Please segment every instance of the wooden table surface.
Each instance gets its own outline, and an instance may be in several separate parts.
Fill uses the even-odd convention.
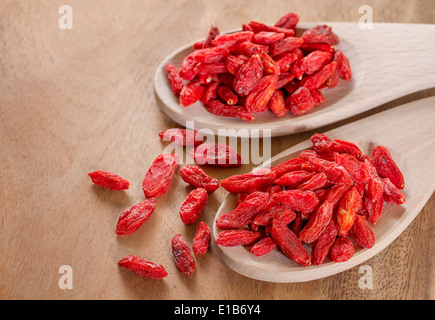
[[[184,277],[174,266],[170,246],[171,237],[180,232],[191,244],[196,225],[186,227],[179,218],[178,210],[189,190],[177,174],[169,192],[160,199],[155,212],[136,234],[123,238],[115,236],[114,229],[120,213],[126,208],[142,200],[141,182],[148,167],[165,146],[156,133],[177,125],[159,111],[153,92],[153,75],[160,61],[172,51],[203,36],[212,23],[222,30],[231,30],[252,19],[272,24],[286,12],[296,11],[304,22],[327,21],[359,22],[358,2],[317,0],[291,1],[258,0],[253,1],[123,0],[61,1],[1,0],[0,5],[0,243],[0,299],[328,299],[435,299],[434,217],[435,195],[431,198],[413,223],[387,248],[364,264],[373,270],[373,289],[361,289],[358,283],[362,275],[358,266],[342,273],[319,280],[304,283],[278,284],[254,280],[235,273],[223,264],[213,250],[197,260],[197,270],[191,278]],[[373,7],[374,22],[435,23],[435,6],[433,1],[367,1],[363,3]],[[118,259],[131,254],[163,264],[169,273],[168,277],[159,281],[142,278],[117,266]],[[132,187],[123,193],[104,190],[91,183],[86,173],[100,169],[114,172],[130,180]],[[418,92],[388,103],[366,113],[317,130],[325,131],[416,99],[433,95],[435,89]],[[272,139],[272,156],[310,137],[313,131]],[[201,219],[210,224],[226,192],[221,188],[211,196]],[[67,3],[73,10],[73,30],[61,30],[58,25],[59,7]],[[71,266],[73,289],[63,289],[58,285],[62,275],[58,269],[64,265]],[[221,179],[233,174],[250,170],[250,164],[240,169],[206,169],[209,174]]]

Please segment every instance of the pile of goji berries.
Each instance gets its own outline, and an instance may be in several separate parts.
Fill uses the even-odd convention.
[[[333,262],[341,262],[349,260],[355,252],[355,245],[364,248],[372,248],[375,242],[375,236],[370,226],[376,224],[382,213],[385,202],[392,204],[402,204],[406,201],[400,190],[404,188],[404,177],[385,146],[378,146],[374,148],[371,156],[363,155],[358,146],[351,142],[336,139],[332,140],[322,134],[314,134],[311,139],[315,150],[304,150],[298,157],[290,159],[274,167],[256,170],[250,173],[233,176],[221,181],[221,186],[231,193],[239,194],[239,202],[237,208],[218,217],[215,225],[221,229],[216,241],[218,245],[227,246],[246,245],[251,247],[250,252],[259,257],[279,247],[291,260],[304,266],[323,264],[328,255]],[[306,249],[304,244],[311,244],[311,257]]]
[[[326,25],[319,25],[302,33],[301,37],[295,36],[299,16],[292,12],[280,18],[273,26],[254,21],[244,24],[242,31],[228,34],[221,34],[216,26],[212,26],[205,40],[194,43],[194,51],[185,58],[179,68],[167,63],[165,67],[167,77],[173,93],[179,96],[180,103],[184,108],[201,100],[206,110],[214,115],[235,118],[245,121],[252,121],[255,115],[269,110],[278,117],[284,117],[287,113],[299,115],[326,101],[320,89],[336,87],[340,78],[350,81],[352,74],[348,58],[333,46],[339,45],[339,37]]]

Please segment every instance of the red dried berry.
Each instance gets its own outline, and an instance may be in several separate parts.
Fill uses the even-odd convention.
[[[206,189],[210,193],[212,193],[219,188],[219,181],[207,175],[203,169],[199,167],[195,166],[185,166],[180,169],[179,173],[183,180],[191,185],[196,188],[202,188]]]
[[[249,173],[236,175],[232,176],[221,181],[221,186],[229,192],[238,194],[243,193],[251,193],[255,191],[260,191],[269,186],[272,185],[274,180],[275,180],[276,174],[267,168],[259,169]]]
[[[335,241],[332,247],[331,246],[330,255],[331,259],[335,262],[344,262],[349,260],[354,254],[354,247],[351,241],[345,237],[343,236],[338,236]]]
[[[278,248],[277,244],[273,238],[269,236],[266,236],[257,242],[251,247],[250,252],[256,256],[261,256],[266,254]]]
[[[261,237],[261,233],[259,232],[247,230],[228,230],[219,233],[216,241],[217,245],[226,246],[251,245],[257,241]]]
[[[115,233],[118,235],[130,235],[137,231],[142,225],[151,215],[153,213],[157,203],[156,199],[147,199],[125,210],[120,216],[118,220]]]
[[[371,248],[374,246],[375,242],[375,235],[367,223],[365,217],[358,215],[357,215],[351,230],[354,239],[357,244],[364,248]]]
[[[168,63],[168,64],[165,65],[165,72],[166,70],[168,80],[171,86],[171,88],[174,94],[179,95],[181,92],[183,88],[183,82],[181,77],[176,67]]]
[[[178,165],[178,155],[170,154],[162,154],[157,157],[152,164],[148,170],[145,176],[142,184],[142,188],[144,192],[146,198],[155,198],[164,195],[169,189],[171,185],[173,176]]]
[[[335,241],[336,237],[338,233],[337,228],[334,222],[330,221],[326,228],[318,238],[312,245],[312,250],[311,252],[313,265],[321,265],[328,254],[331,248]]]
[[[191,252],[190,248],[187,243],[179,233],[173,237],[172,242],[172,252],[175,263],[177,267],[183,274],[187,276],[191,276],[194,272],[196,267],[194,258]]]
[[[98,185],[104,188],[112,190],[124,190],[129,189],[130,183],[130,182],[126,180],[115,174],[103,171],[97,171],[88,173],[88,175],[91,179],[93,183]]]
[[[168,141],[173,142],[179,145],[188,147],[195,146],[195,147],[203,143],[203,139],[202,135],[194,130],[174,128],[165,130],[159,133],[159,137],[164,141]]]
[[[403,189],[405,185],[403,175],[402,173],[393,159],[389,151],[386,147],[382,146],[378,146],[373,149],[372,156],[372,162],[376,169],[376,170],[380,177],[385,178],[389,178],[392,183],[399,189]]]
[[[281,249],[290,259],[303,266],[308,266],[311,264],[311,260],[309,254],[303,246],[301,240],[286,226],[278,221],[274,220],[272,225],[271,232],[272,237]]]
[[[179,213],[183,223],[187,224],[191,224],[195,223],[201,214],[207,204],[208,196],[207,190],[201,188],[197,188],[191,192],[183,203],[180,209]]]
[[[208,251],[211,239],[211,231],[209,227],[205,222],[202,221],[198,224],[197,229],[194,238],[193,242],[193,246],[192,248],[194,253],[198,255],[202,255],[206,253]]]
[[[216,165],[224,167],[240,167],[242,164],[242,160],[239,154],[229,146],[221,144],[210,143],[208,144],[203,144],[188,152],[199,165]]]
[[[269,202],[270,196],[268,192],[254,192],[249,195],[239,204],[235,210],[225,213],[220,216],[216,219],[216,227],[223,229],[235,229],[242,228],[249,224],[259,213],[267,209]]]
[[[333,212],[333,205],[331,202],[325,201],[310,217],[308,222],[300,232],[299,237],[300,240],[306,243],[311,243],[318,239],[329,223],[331,221]]]
[[[167,276],[168,274],[164,267],[162,265],[150,262],[143,259],[134,255],[130,255],[122,259],[117,264],[121,267],[132,271],[140,276],[155,279],[161,279]]]

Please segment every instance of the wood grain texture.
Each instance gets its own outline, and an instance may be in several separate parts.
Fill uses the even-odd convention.
[[[302,22],[329,21],[357,22],[359,4],[351,1],[227,1],[148,0],[104,1],[66,1],[74,10],[74,30],[60,30],[58,8],[65,3],[61,1],[4,0],[0,2],[0,75],[0,235],[0,299],[434,299],[434,196],[430,199],[418,217],[390,247],[365,263],[373,268],[374,290],[360,290],[358,267],[328,278],[299,284],[275,284],[249,279],[234,272],[223,264],[214,251],[197,259],[197,270],[192,278],[187,278],[177,271],[170,252],[170,239],[179,232],[191,243],[196,225],[184,226],[177,215],[179,207],[190,190],[177,175],[169,193],[160,199],[155,212],[136,234],[125,238],[115,237],[114,230],[119,214],[127,207],[143,199],[140,185],[148,167],[165,146],[156,133],[177,125],[160,112],[153,95],[153,75],[161,60],[176,48],[201,37],[213,22],[223,30],[231,30],[252,19],[272,23],[286,11],[299,12]],[[435,23],[433,1],[392,1],[364,1],[373,7],[375,22]],[[165,265],[170,275],[162,281],[143,279],[117,267],[116,262],[130,253]],[[112,171],[130,180],[132,188],[124,192],[110,192],[92,185],[86,173],[97,169]],[[325,131],[403,103],[435,94],[432,88],[400,98],[360,115],[318,129]],[[308,138],[313,131],[272,139],[272,155],[276,154]],[[201,219],[210,225],[225,194],[221,189],[211,196]],[[74,277],[73,290],[61,290],[58,285],[60,265],[71,265]],[[206,172],[219,179],[252,169],[249,164],[239,169],[217,170],[208,168]]]

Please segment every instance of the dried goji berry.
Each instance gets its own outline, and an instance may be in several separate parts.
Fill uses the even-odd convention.
[[[248,230],[229,230],[225,231],[219,232],[216,242],[218,245],[225,246],[233,246],[244,245],[248,246],[254,243],[261,237],[261,233],[259,232]]]
[[[291,52],[296,49],[300,47],[302,45],[304,41],[302,38],[294,37],[287,37],[282,40],[274,43],[271,46],[271,55],[274,56],[278,55],[285,52]]]
[[[322,104],[326,100],[325,98],[319,89],[313,89],[315,90],[311,90],[310,92],[314,100],[316,106],[317,105]]]
[[[234,175],[228,178],[221,180],[221,186],[229,192],[234,193],[251,193],[255,191],[260,191],[269,186],[273,184],[276,174],[267,168],[259,169],[249,173],[244,174]]]
[[[193,241],[193,245],[192,249],[194,253],[198,255],[202,255],[206,253],[208,251],[211,239],[211,232],[209,227],[205,222],[201,221],[198,225],[196,231]]]
[[[386,147],[382,146],[378,146],[373,149],[372,156],[371,160],[376,169],[379,176],[383,178],[389,178],[392,183],[399,189],[404,189],[404,179],[402,173],[393,159],[389,151]]]
[[[206,144],[203,144],[188,152],[199,165],[218,165],[224,167],[239,167],[242,165],[242,161],[241,157],[235,150],[228,146],[221,144],[210,143]]]
[[[129,189],[130,183],[130,182],[126,180],[115,174],[103,171],[98,170],[93,172],[88,173],[88,175],[91,179],[93,183],[98,185],[104,188],[112,190],[124,190]]]
[[[290,96],[291,106],[290,104],[290,109],[293,114],[298,115],[302,114],[308,111],[314,107],[315,106],[315,102],[312,96],[310,91],[305,87],[301,86]]]
[[[247,97],[246,101],[245,106],[249,112],[254,113],[260,113],[266,111],[268,107],[268,103],[275,91],[276,84],[278,80],[278,75],[269,75],[262,78],[256,87],[251,91]]]
[[[310,217],[307,224],[302,229],[299,234],[299,239],[306,243],[311,243],[315,241],[321,234],[325,229],[331,220],[333,212],[333,203],[326,201],[322,203],[322,204]]]
[[[183,79],[187,81],[191,81],[196,75],[195,69],[198,64],[199,63],[195,61],[191,55],[190,55],[185,58],[184,58],[180,67],[179,73],[182,78]]]
[[[273,59],[266,53],[261,53],[260,56],[262,61],[263,67],[263,71],[268,74],[278,74],[280,73],[280,69],[279,67]]]
[[[274,26],[288,29],[292,29],[295,30],[297,25],[299,21],[299,15],[295,13],[288,13],[282,17],[276,22]]]
[[[271,167],[271,171],[272,171],[276,174],[277,178],[278,178],[289,172],[293,171],[302,170],[306,164],[306,161],[299,158],[292,158],[290,159],[285,161],[275,166]]]
[[[297,236],[298,236],[304,224],[304,221],[300,212],[295,212],[296,216],[294,220],[291,222],[289,228],[290,226],[291,231]]]
[[[278,79],[275,90],[278,90],[283,88],[288,84],[294,79],[294,75],[288,72],[282,72],[278,75]],[[280,92],[284,93],[283,91]]]
[[[231,53],[234,54],[240,54],[251,57],[252,55],[256,54],[260,54],[260,55],[268,52],[268,46],[266,45],[258,44],[247,41],[245,42],[237,43],[236,45],[230,48]]]
[[[338,69],[338,75],[345,80],[350,80],[352,77],[352,73],[350,65],[348,58],[344,55],[342,51],[338,50],[337,50],[335,54],[338,60],[339,58],[340,63],[337,67]]]
[[[331,248],[334,243],[338,233],[337,228],[334,221],[330,221],[325,229],[317,239],[317,240],[313,242],[311,251],[312,261],[313,265],[321,265],[328,254]]]
[[[332,143],[332,141],[330,138],[323,134],[315,133],[317,134],[312,135],[310,139],[313,144],[314,149],[317,153],[318,152],[328,151]]]
[[[338,205],[339,205],[342,198],[350,189],[352,185],[342,184],[340,185],[335,185],[331,188],[328,191],[326,195],[325,201],[329,201],[333,204],[335,209]]]
[[[299,264],[303,266],[310,266],[311,262],[310,256],[302,244],[301,240],[286,226],[279,221],[274,220],[272,226],[271,231],[271,235],[281,249],[285,254],[289,258]]]
[[[316,51],[317,50],[321,50],[333,53],[335,52],[335,47],[331,45],[323,43],[305,43],[299,48],[302,50],[308,52]]]
[[[336,219],[338,226],[340,235],[346,236],[351,228],[355,220],[358,211],[363,207],[362,198],[360,194],[355,187],[352,187],[351,190],[346,193],[341,200],[338,209]]]
[[[274,56],[274,60],[276,65],[281,73],[289,71],[292,64],[294,62],[298,59],[298,55],[294,52],[286,52],[281,54]]]
[[[366,170],[367,173],[369,177],[368,181],[365,184],[365,188],[364,192],[367,197],[373,202],[376,202],[381,201],[384,191],[384,189],[383,184],[381,179],[378,175],[376,171],[376,169],[372,163],[369,159],[364,159],[364,163]]]
[[[282,91],[280,90],[275,90],[269,101],[269,104],[268,109],[269,109],[278,117],[282,117],[286,115],[287,113],[287,109],[285,103],[284,95]]]
[[[225,62],[215,62],[217,63],[202,64],[198,64],[195,68],[195,73],[201,75],[220,74],[229,72],[228,71]]]
[[[196,188],[203,188],[210,193],[212,193],[219,188],[219,182],[218,180],[207,175],[203,169],[199,167],[195,166],[183,166],[179,171],[180,176],[183,180],[191,185]]]
[[[245,108],[239,105],[230,106],[225,104],[218,100],[212,100],[207,103],[206,110],[211,113],[219,116],[226,117],[237,118],[244,121],[251,121],[255,119],[253,115]]]
[[[366,221],[366,218],[360,215],[356,215],[356,217],[351,230],[352,235],[355,240],[356,243],[362,247],[367,248],[371,248],[374,246],[375,242],[375,235],[374,233],[369,226]]]
[[[255,33],[258,33],[263,31],[270,32],[284,33],[286,38],[287,37],[291,37],[295,34],[294,30],[280,27],[266,25],[266,24],[255,21],[251,21],[248,25]]]
[[[229,47],[229,46],[233,45],[238,42],[241,42],[251,40],[254,35],[254,32],[250,31],[239,31],[241,32],[237,32],[228,34],[223,34],[216,36],[214,40],[212,41],[212,45],[216,47],[221,46]]]
[[[263,73],[263,67],[260,55],[254,54],[249,60],[249,61],[242,65],[237,73],[236,77],[234,81],[233,86],[234,90],[241,96],[247,96],[257,85],[260,81],[262,77]]]
[[[170,154],[162,154],[155,159],[145,175],[142,185],[143,190],[146,198],[155,198],[164,195],[169,189],[171,185],[173,176],[178,165],[179,160],[178,155]]]
[[[235,229],[242,228],[249,224],[258,214],[267,209],[269,198],[269,193],[265,192],[254,192],[247,196],[245,200],[240,203],[235,210],[225,213],[220,216],[216,219],[216,226],[221,229]]]
[[[220,32],[217,26],[213,25],[210,28],[206,38],[204,42],[204,48],[212,47],[212,42],[220,33]]]
[[[195,269],[195,261],[190,249],[187,243],[179,233],[173,237],[172,242],[172,252],[175,264],[180,271],[186,276],[190,276],[194,273]]]
[[[339,235],[334,242],[330,250],[330,255],[331,259],[335,262],[344,262],[349,260],[354,254],[354,247],[351,241],[347,238]]]
[[[224,60],[230,54],[228,48],[222,47],[210,47],[212,48],[208,48],[197,50],[195,50],[193,54],[193,59],[198,62],[204,64],[210,64],[220,62]]]
[[[317,71],[332,60],[333,57],[332,53],[327,51],[318,50],[310,53],[304,57],[301,61],[300,66],[304,73],[308,74],[312,74]]]
[[[353,185],[353,182],[350,177],[348,172],[341,166],[334,162],[322,159],[315,157],[309,157],[308,160],[309,164],[316,170],[325,174],[330,182],[334,184],[342,184]]]
[[[218,89],[218,94],[219,96],[227,105],[232,106],[237,104],[238,100],[238,96],[234,93],[230,87],[223,85],[225,86],[220,86]]]
[[[180,104],[185,107],[189,106],[193,104],[199,100],[202,96],[206,88],[207,87],[198,82],[190,82],[184,86],[180,94]]]
[[[244,55],[240,54],[241,55],[229,55],[226,59],[225,61],[228,72],[235,76],[236,76],[239,70],[250,58]]]
[[[266,254],[278,248],[277,244],[273,238],[269,236],[266,236],[257,242],[251,247],[250,252],[256,256],[261,256]]]
[[[281,221],[285,225],[287,225],[293,221],[296,217],[296,215],[294,211],[284,206],[275,206],[263,212],[262,212],[255,217],[253,221],[255,225],[263,226],[272,225],[273,220],[277,220]]]
[[[156,199],[151,198],[143,201],[127,209],[120,215],[117,224],[115,233],[118,235],[130,235],[137,231],[142,225],[151,215],[153,213],[157,203]]]
[[[351,155],[358,159],[361,155],[362,153],[358,146],[356,144],[351,142],[338,139],[334,139],[336,140],[333,140],[330,146],[328,151],[331,151],[339,153],[346,153]]]
[[[269,45],[273,43],[281,40],[285,37],[285,33],[270,32],[266,31],[262,31],[257,33],[256,33],[252,39],[252,42],[259,44],[264,44]]]
[[[299,80],[299,81],[303,79],[304,72],[303,71],[300,67],[300,59],[297,59],[295,62],[290,65],[290,72],[294,75],[295,79]]]
[[[321,25],[314,27],[306,31],[302,34],[302,39],[303,39],[305,43],[325,43],[331,45],[335,45],[339,44],[339,40],[337,35],[332,32],[332,28],[326,25]]]
[[[200,97],[201,102],[205,105],[208,105],[209,102],[216,99],[218,97],[218,93],[217,91],[220,85],[220,83],[218,82],[213,82],[208,85],[201,98]]]
[[[181,77],[176,67],[168,63],[168,64],[165,65],[165,69],[169,83],[170,83],[172,91],[174,94],[178,95],[181,93],[183,86],[183,82]]]
[[[301,86],[307,87],[306,88],[311,91],[318,88],[324,84],[331,76],[335,71],[337,64],[334,60],[328,64],[324,66],[318,71],[311,75],[305,77],[301,82]]]
[[[338,154],[335,158],[336,162],[340,165],[344,167],[349,174],[352,180],[356,182],[357,183],[362,183],[366,182],[369,178],[365,168],[365,165],[353,156],[349,154],[344,153],[342,154]]]
[[[168,274],[164,267],[162,265],[147,261],[139,257],[132,255],[125,257],[118,262],[118,266],[132,271],[140,276],[155,279],[161,279],[167,276]]]
[[[314,175],[314,173],[305,171],[303,170],[300,170],[296,171],[292,171],[287,173],[283,175],[278,179],[274,181],[276,184],[287,187],[292,188],[296,188],[296,187],[312,178]]]
[[[194,130],[186,129],[173,128],[165,130],[159,133],[159,137],[163,140],[173,142],[179,145],[184,146],[190,147],[195,146],[195,147],[203,143],[203,139],[202,135],[198,132]]]
[[[375,202],[370,199],[371,198],[365,197],[364,198],[364,206],[367,211],[368,215],[367,220],[373,225],[375,225],[380,217],[381,217],[383,211],[384,203],[383,198],[380,199]]]
[[[314,192],[310,191],[294,190],[284,190],[286,191],[277,192],[272,195],[272,199],[283,205],[288,207],[293,210],[302,212],[309,213],[313,211],[318,207],[319,201]]]
[[[191,224],[195,223],[201,214],[205,207],[207,203],[208,197],[208,191],[202,188],[197,188],[192,191],[187,197],[183,203],[180,209],[179,213],[183,223],[187,224]]]
[[[393,204],[397,204],[399,205],[405,203],[405,198],[399,189],[391,182],[389,178],[383,178],[382,180],[384,193],[383,194],[383,200],[388,203]]]
[[[326,185],[327,181],[327,176],[323,173],[317,173],[319,174],[315,174],[312,178],[305,182],[301,184],[298,188],[301,190],[309,190],[314,191],[322,188]]]

